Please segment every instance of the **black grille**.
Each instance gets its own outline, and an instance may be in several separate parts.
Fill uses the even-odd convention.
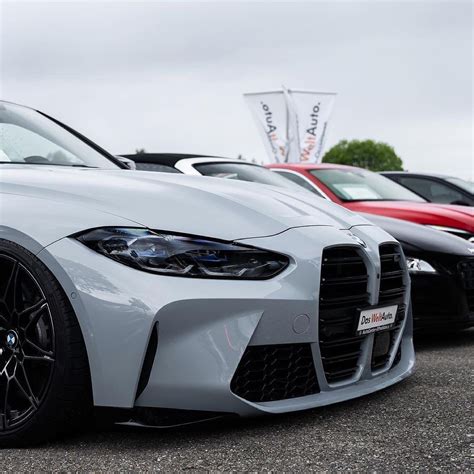
[[[360,308],[369,305],[369,295],[367,291],[368,277],[366,266],[361,256],[354,247],[332,247],[324,250],[322,262],[319,310],[319,338],[322,361],[327,381],[331,383],[338,382],[352,377],[357,370],[359,357],[361,352],[361,344],[366,336],[355,336],[356,329],[358,322]]]
[[[368,272],[363,258],[358,248],[350,246],[325,248],[322,258],[319,309],[319,344],[324,371],[328,383],[335,383],[349,379],[356,373],[361,352],[361,345],[367,335],[356,336],[356,332],[361,309],[370,307],[370,296],[368,292]],[[254,402],[267,402],[295,398],[320,393],[310,344],[287,344],[281,345],[248,346],[231,382],[231,391],[244,399]],[[404,318],[406,309],[405,303],[404,262],[398,245],[389,244],[380,246],[381,267],[379,305],[398,305],[397,317],[392,328],[374,334],[374,343],[372,353],[372,369],[376,370],[385,367],[388,362]],[[395,359],[394,366],[400,359],[401,353],[399,348]]]
[[[404,303],[404,299],[406,288],[404,281],[404,275],[406,271],[399,246],[395,244],[383,244],[380,247],[381,270],[380,281],[379,304],[390,305],[398,305],[398,309],[394,326],[387,330],[378,332],[374,334],[374,340],[371,365],[373,370],[384,368],[388,362],[396,340],[398,332],[401,327],[406,311],[406,307]]]
[[[249,401],[256,402],[267,402],[294,398],[319,393],[319,387],[314,366],[312,353],[310,344],[285,344],[280,345],[248,346],[241,360],[231,383],[231,389],[233,393]]]
[[[466,295],[468,308],[470,312],[474,312],[474,259],[471,259],[462,261],[458,265],[458,269]]]
[[[402,257],[398,246],[393,244],[384,244],[380,246],[381,270],[380,283],[379,304],[387,302],[394,302],[403,301],[405,290],[405,285],[403,280],[405,269],[403,268]]]

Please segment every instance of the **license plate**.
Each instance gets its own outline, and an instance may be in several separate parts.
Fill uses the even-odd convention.
[[[373,308],[361,311],[357,331],[357,335],[363,335],[382,330],[389,329],[395,322],[398,307],[396,304],[391,306]]]

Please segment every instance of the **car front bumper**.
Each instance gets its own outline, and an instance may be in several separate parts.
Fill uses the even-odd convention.
[[[369,305],[377,306],[380,286],[380,271],[379,244],[396,242],[378,227],[358,226],[351,229],[352,233],[325,226],[291,228],[276,236],[241,240],[246,244],[281,252],[290,256],[292,263],[283,273],[272,279],[260,281],[212,280],[160,276],[138,271],[97,254],[74,239],[62,239],[43,250],[39,256],[53,272],[67,294],[76,313],[83,333],[90,365],[95,406],[126,408],[142,407],[220,412],[248,415],[263,413],[280,413],[325,405],[361,396],[389,386],[410,375],[414,366],[408,275],[403,276],[407,287],[403,300],[404,313],[400,329],[394,332],[388,363],[383,367],[373,371],[371,364],[374,334],[366,335],[361,343],[356,369],[353,375],[339,382],[331,383],[327,381],[320,343],[319,297],[323,249],[338,246],[354,248],[361,254],[367,268]],[[291,345],[309,348],[318,384],[317,392],[285,399],[259,402],[251,401],[235,394],[231,388],[232,381],[247,350],[252,347],[279,346],[286,348]],[[354,235],[364,241],[364,248],[354,239]],[[152,342],[156,330],[156,347]]]
[[[412,287],[412,301],[414,328],[415,332],[426,330],[434,331],[457,330],[465,329],[474,326],[474,258],[451,256],[449,262],[445,262],[445,268],[437,274],[423,273],[411,275]]]

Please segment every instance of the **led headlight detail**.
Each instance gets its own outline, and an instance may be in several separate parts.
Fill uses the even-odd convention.
[[[155,232],[146,229],[124,228],[104,228],[89,231],[75,237],[83,244],[103,255],[126,265],[145,271],[163,275],[204,278],[243,279],[269,279],[282,271],[289,265],[289,258],[283,255],[255,248],[235,244],[203,239],[199,237],[194,237]]]
[[[407,262],[407,266],[410,273],[437,273],[437,272],[434,267],[427,262],[423,260],[416,258],[410,257],[405,258]]]

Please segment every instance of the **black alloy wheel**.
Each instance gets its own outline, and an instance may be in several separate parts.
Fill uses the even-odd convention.
[[[24,422],[34,414],[42,402],[49,386],[55,363],[55,333],[49,305],[39,283],[33,276],[19,261],[8,255],[0,254],[0,430],[6,431]]]
[[[0,239],[0,447],[19,447],[40,443],[85,425],[92,411],[92,400],[89,367],[83,337],[76,317],[70,303],[58,282],[42,262],[27,250],[12,242]]]

